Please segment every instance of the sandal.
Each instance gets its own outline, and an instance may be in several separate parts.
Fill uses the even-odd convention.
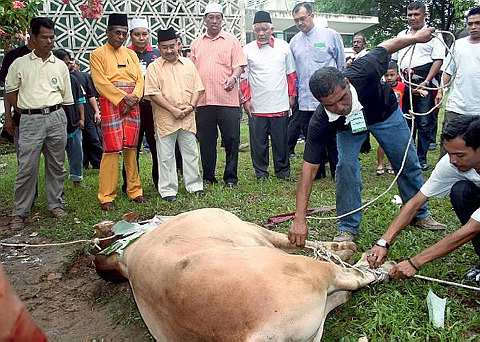
[[[379,176],[384,174],[385,172],[384,168],[382,167],[377,167],[376,171],[376,175]]]
[[[390,166],[392,165],[388,165],[386,168],[386,172],[389,174],[393,174],[392,175],[395,173],[392,167]]]

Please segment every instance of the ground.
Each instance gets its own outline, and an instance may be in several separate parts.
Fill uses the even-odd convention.
[[[137,311],[128,285],[107,283],[98,277],[92,267],[89,249],[84,243],[70,247],[51,247],[30,249],[0,247],[0,259],[16,291],[26,304],[35,319],[52,341],[146,341],[151,339]],[[148,202],[143,205],[130,202],[122,193],[116,201],[117,209],[110,213],[101,213],[96,198],[98,171],[87,170],[83,188],[74,188],[67,181],[65,192],[69,215],[58,222],[50,217],[46,208],[42,170],[39,193],[29,224],[21,232],[11,232],[7,225],[12,208],[13,188],[16,166],[15,156],[1,147],[0,163],[0,241],[37,243],[69,241],[92,238],[94,224],[104,219],[119,220],[125,212],[136,211],[144,218],[151,218],[155,213],[170,215],[201,207],[218,207],[226,209],[251,222],[263,224],[269,216],[292,211],[295,207],[294,191],[301,161],[298,157],[292,159],[294,181],[288,182],[271,177],[268,181],[259,183],[254,178],[249,153],[240,153],[239,188],[235,190],[224,189],[221,185],[206,188],[205,196],[197,199],[189,195],[182,188],[177,203],[165,203],[154,191],[149,174],[151,160],[148,153],[141,154],[141,176]],[[419,340],[448,341],[461,340],[480,341],[480,295],[475,292],[414,280],[375,285],[358,291],[350,301],[329,315],[325,328],[324,341],[355,341],[363,335],[372,340]],[[381,234],[398,211],[398,207],[390,202],[396,193],[396,188],[390,193],[365,211],[362,226],[362,234],[358,242],[361,251],[368,249]],[[466,245],[450,255],[422,268],[420,274],[453,281],[461,281],[466,269],[477,261],[471,245]],[[401,260],[414,254],[442,237],[443,233],[406,229],[391,248],[390,257],[394,260]],[[369,155],[361,155],[364,184],[363,199],[370,199],[382,192],[394,178],[389,175],[375,176],[374,154],[373,150]],[[435,329],[429,324],[426,297],[430,288],[441,297],[448,297],[446,321],[444,330]],[[315,207],[334,204],[334,183],[329,178],[316,181],[310,206]],[[432,200],[430,204],[433,215],[440,221],[447,223],[449,232],[455,231],[459,224],[447,200]],[[331,221],[310,221],[311,238],[329,241],[335,234],[335,222]],[[219,148],[219,170],[223,169],[223,151]],[[438,156],[438,150],[428,156],[430,163],[434,163]],[[242,124],[242,141],[247,141],[247,127]],[[288,231],[288,224],[283,224],[276,229],[283,232]],[[296,152],[301,152],[303,146],[299,145]]]

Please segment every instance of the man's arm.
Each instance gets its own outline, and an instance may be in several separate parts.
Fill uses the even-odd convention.
[[[429,262],[446,255],[461,246],[470,241],[480,233],[480,222],[477,221],[471,218],[466,224],[452,234],[450,234],[432,246],[429,247],[418,254],[414,257],[409,259],[411,261],[403,261],[394,266],[389,273],[390,277],[396,279],[409,278],[413,276],[421,266]]]
[[[314,164],[304,161],[296,193],[296,211],[294,220],[289,231],[288,236],[290,243],[299,247],[303,247],[308,234],[308,229],[306,219],[306,214],[313,183],[319,167],[319,164]]]
[[[443,88],[439,88],[435,99],[435,105],[437,105],[442,101],[444,93],[444,89]],[[444,71],[442,75],[442,84],[445,85],[449,84],[449,83],[451,79],[451,75]]]
[[[378,45],[378,46],[386,49],[389,54],[392,54],[402,49],[415,43],[425,43],[429,41],[433,38],[432,34],[435,30],[432,28],[426,27],[413,34],[404,35],[387,40]]]
[[[164,108],[172,114],[175,118],[180,119],[184,117],[183,112],[184,108],[178,108],[172,105],[161,93],[158,93],[153,95],[149,95],[149,99],[153,102],[159,106]]]
[[[7,93],[5,95],[5,99],[7,100],[9,104],[15,108],[18,108],[17,104],[18,96],[18,90],[13,92]]]
[[[429,199],[419,191],[415,196],[410,199],[402,208],[398,216],[394,220],[382,236],[389,244],[392,244],[396,236],[410,223],[424,203]],[[376,245],[374,245],[367,259],[371,268],[378,268],[384,262],[388,252],[387,248]]]

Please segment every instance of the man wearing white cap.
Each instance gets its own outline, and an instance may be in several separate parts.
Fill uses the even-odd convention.
[[[203,171],[203,179],[210,184],[217,182],[215,175],[216,157],[216,148],[218,135],[217,126],[219,127],[225,147],[226,157],[226,163],[223,178],[226,187],[235,187],[238,181],[237,172],[240,135],[240,123],[241,115],[238,91],[238,81],[244,67],[247,63],[240,42],[232,35],[222,30],[223,12],[222,5],[215,3],[209,3],[205,10],[204,23],[208,31],[191,43],[191,58],[200,74],[205,90],[198,103],[196,112],[197,134],[199,140]]]
[[[147,66],[161,56],[158,49],[152,47],[149,26],[147,19],[143,18],[133,18],[129,24],[131,44],[128,48],[136,52],[138,58],[139,58],[141,70],[145,77]],[[139,103],[140,113],[140,125],[137,149],[137,165],[139,165],[139,154],[143,141],[143,137],[145,136],[151,152],[152,160],[152,170],[151,172],[153,185],[158,189],[158,181],[159,177],[154,125],[151,102],[143,98]],[[124,181],[122,189],[125,193],[126,189],[126,174],[124,166],[123,171],[123,179]]]

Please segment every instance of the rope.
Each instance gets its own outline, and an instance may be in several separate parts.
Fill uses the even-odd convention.
[[[405,150],[401,165],[393,180],[386,190],[371,200],[368,201],[359,207],[346,213],[331,217],[322,217],[306,216],[307,219],[320,221],[327,220],[337,220],[353,214],[362,210],[370,206],[388,193],[393,187],[402,173],[406,163],[409,149],[413,141],[413,136],[415,129],[415,122],[414,117],[417,116],[428,115],[436,109],[442,104],[446,97],[442,97],[442,101],[440,102],[429,111],[426,113],[417,113],[413,111],[413,94],[412,85],[417,85],[411,82],[411,74],[409,71],[408,75],[410,80],[406,81],[401,72],[400,75],[402,81],[409,85],[410,110],[407,119],[411,120],[411,126],[410,137]],[[447,68],[452,62],[456,65],[454,58],[453,50],[455,45],[455,36],[451,33],[447,31],[437,31],[431,34],[435,38],[440,40],[452,57],[447,65]],[[448,47],[442,39],[438,35],[442,33],[449,34],[453,37],[452,48]],[[447,85],[443,85],[443,77],[439,87],[432,88],[430,87],[424,87],[425,89],[434,90],[446,89],[452,82],[454,77],[452,76]],[[407,52],[412,48],[412,55],[411,53],[409,64],[412,65],[413,54],[416,44],[414,44],[407,48]],[[399,62],[403,61],[407,53],[405,54]]]
[[[112,235],[112,236],[104,238],[96,238],[88,240],[86,239],[60,243],[54,243],[36,244],[14,243],[6,243],[0,242],[0,246],[7,247],[11,247],[20,248],[25,247],[29,248],[46,247],[52,247],[65,246],[83,243],[88,243],[93,245],[99,250],[101,250],[101,247],[99,245],[100,242],[112,239],[115,235]]]
[[[381,269],[372,269],[364,267],[358,267],[344,262],[339,256],[322,246],[322,243],[318,241],[314,241],[312,245],[304,247],[312,250],[314,254],[314,260],[322,259],[329,262],[333,263],[343,268],[347,268],[359,271],[363,274],[368,273],[372,274],[375,278],[374,283],[384,280],[388,277],[388,273]],[[462,288],[480,292],[480,287],[471,286],[455,282],[447,281],[430,277],[429,277],[416,274],[412,277],[419,279],[440,284]]]

